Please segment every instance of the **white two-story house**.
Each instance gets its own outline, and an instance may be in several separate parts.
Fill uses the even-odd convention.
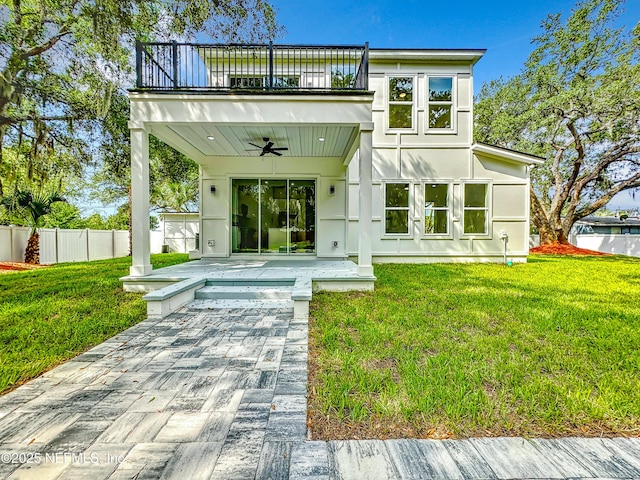
[[[357,262],[359,275],[372,276],[374,262],[504,261],[505,249],[509,261],[524,261],[528,252],[529,224],[529,168],[543,160],[517,152],[473,142],[473,67],[485,50],[375,49],[358,46],[206,45],[167,43],[137,44],[137,86],[130,93],[131,104],[133,256],[132,277],[150,274],[148,231],[148,135],[154,135],[200,164],[200,234],[197,257],[350,258]]]

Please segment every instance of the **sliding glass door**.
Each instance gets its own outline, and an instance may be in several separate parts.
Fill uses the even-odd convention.
[[[287,254],[315,254],[315,180],[267,179],[233,179],[232,184],[232,253]]]

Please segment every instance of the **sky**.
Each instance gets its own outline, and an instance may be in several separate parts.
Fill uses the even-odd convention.
[[[455,2],[420,0],[374,0],[370,1],[352,0],[347,2],[332,0],[271,0],[271,4],[277,9],[277,18],[288,32],[275,43],[340,45],[345,44],[359,45],[369,42],[370,48],[455,48],[486,49],[486,54],[475,66],[474,74],[476,94],[483,83],[501,76],[507,78],[518,74],[532,49],[531,39],[541,32],[541,21],[550,13],[570,14],[575,0],[495,0],[477,1],[459,0]],[[627,0],[624,13],[618,21],[628,27],[640,21],[640,0]]]
[[[483,83],[502,77],[506,79],[519,73],[532,49],[531,39],[541,33],[541,22],[551,13],[562,13],[563,17],[569,16],[575,4],[575,0],[493,0],[477,1],[459,0],[455,1],[405,0],[351,0],[347,2],[334,0],[271,0],[271,4],[277,9],[277,18],[286,30],[286,34],[274,43],[337,45],[361,45],[368,41],[370,48],[456,48],[487,49],[486,55],[474,66],[474,90],[477,95]],[[640,20],[640,0],[627,0],[624,11],[617,23],[630,28]],[[628,192],[619,195],[609,204],[610,208],[640,208],[640,194],[635,201]]]

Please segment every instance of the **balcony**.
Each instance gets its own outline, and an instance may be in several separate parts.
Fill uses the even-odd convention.
[[[136,90],[157,92],[208,93],[249,93],[254,94],[283,93],[347,93],[368,91],[368,44],[361,46],[295,46],[291,45],[203,44],[168,42],[162,43],[150,43],[136,42]]]

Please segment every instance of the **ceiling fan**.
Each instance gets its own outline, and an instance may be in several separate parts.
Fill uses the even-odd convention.
[[[263,156],[269,153],[279,156],[282,156],[282,153],[278,153],[281,151],[286,151],[289,149],[286,147],[278,147],[274,148],[274,143],[269,141],[269,137],[263,137],[263,141],[265,142],[265,146],[260,146],[256,144],[249,142],[249,145],[253,146],[262,151],[259,156]],[[252,149],[247,151],[253,151]]]

